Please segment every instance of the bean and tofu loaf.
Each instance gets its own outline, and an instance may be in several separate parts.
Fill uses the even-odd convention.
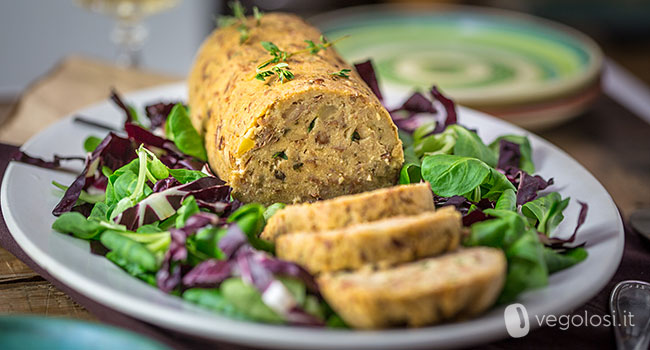
[[[262,238],[273,241],[283,234],[294,232],[316,232],[332,230],[346,227],[351,225],[379,220],[397,216],[406,216],[418,214],[435,210],[431,189],[428,182],[408,185],[401,185],[353,195],[343,196],[328,200],[289,206],[279,211],[270,218],[261,235]]]
[[[313,274],[348,269],[357,269],[367,264],[393,265],[436,255],[455,250],[459,245],[462,227],[461,214],[452,207],[445,207],[435,211],[428,211],[417,215],[401,216],[365,223],[357,224],[334,230],[317,232],[298,232],[281,235],[276,241],[276,253],[279,258],[294,262],[304,267]]]
[[[258,202],[266,205],[276,202],[290,203],[309,202],[391,186],[396,183],[403,160],[402,144],[389,114],[351,65],[342,60],[332,46],[313,54],[308,52],[290,57],[286,63],[294,78],[283,83],[275,76],[263,81],[254,78],[257,66],[271,57],[260,43],[266,41],[274,43],[281,51],[294,52],[305,49],[305,40],[319,41],[321,33],[298,17],[289,14],[271,13],[264,15],[258,23],[252,18],[247,19],[250,37],[241,44],[237,25],[216,29],[206,40],[198,53],[189,78],[189,106],[193,125],[204,137],[210,168],[233,189],[233,196],[245,202]],[[331,74],[350,68],[349,78]]]
[[[319,288],[326,301],[348,324],[356,328],[374,329],[405,325],[414,327],[473,317],[483,312],[494,304],[504,284],[506,273],[506,260],[502,250],[486,247],[474,247],[437,257],[420,260],[384,270],[361,269],[356,271],[322,274],[318,279]]]

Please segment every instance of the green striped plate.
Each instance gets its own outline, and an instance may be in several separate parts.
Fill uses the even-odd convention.
[[[383,85],[389,88],[406,89],[427,89],[434,83],[462,104],[476,108],[540,102],[573,94],[596,83],[602,67],[602,54],[596,44],[584,35],[562,25],[530,16],[504,11],[462,6],[434,6],[412,7],[385,5],[343,9],[312,18],[312,22],[321,28],[331,41],[345,35],[351,36],[337,44],[337,50],[350,62],[372,58]]]

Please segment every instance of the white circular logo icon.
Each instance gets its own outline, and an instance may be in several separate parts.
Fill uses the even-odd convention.
[[[504,312],[504,318],[507,331],[510,336],[514,338],[520,338],[525,336],[529,333],[530,327],[527,310],[523,305],[519,303],[515,303],[507,306]]]

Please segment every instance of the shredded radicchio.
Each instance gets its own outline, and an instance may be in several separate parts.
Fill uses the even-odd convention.
[[[163,186],[154,185],[154,189],[159,191],[153,193],[132,207],[119,214],[114,220],[118,223],[124,225],[130,230],[134,230],[141,226],[165,219],[173,215],[181,205],[184,199],[190,195],[194,196],[199,207],[207,208],[216,213],[223,213],[231,210],[230,194],[231,188],[223,184],[220,179],[212,177],[204,177],[187,184],[174,186],[161,190],[159,189]],[[175,184],[174,180],[159,180],[167,184]]]
[[[553,177],[547,181],[538,175],[528,175],[524,170],[519,170],[517,177],[518,181],[517,194],[517,205],[522,205],[537,198],[538,191],[543,190],[554,183]]]
[[[490,218],[483,210],[494,208],[495,203],[486,198],[482,199],[479,202],[473,203],[463,196],[440,197],[434,194],[434,203],[436,207],[453,206],[462,214],[462,218],[463,226],[467,227],[477,222],[486,220]],[[469,210],[472,206],[473,204],[476,208],[470,212]]]
[[[61,165],[61,161],[76,160],[83,161],[86,159],[83,157],[79,157],[75,156],[65,157],[54,155],[52,160],[46,160],[37,157],[31,156],[24,152],[19,150],[15,152],[12,156],[11,160],[20,162],[44,168],[53,169],[59,168]]]
[[[172,230],[172,242],[163,262],[162,268],[157,275],[157,282],[160,289],[168,292],[182,284],[183,288],[190,288],[194,287],[211,288],[216,287],[225,280],[232,277],[241,277],[243,281],[258,289],[265,304],[282,316],[290,323],[294,324],[314,326],[322,326],[323,322],[316,317],[303,310],[290,292],[275,276],[286,276],[296,278],[303,282],[310,291],[318,293],[317,286],[312,276],[305,270],[296,264],[278,259],[264,252],[255,249],[249,244],[245,235],[236,224],[229,224],[227,232],[218,242],[219,247],[226,257],[226,260],[209,259],[200,263],[183,275],[183,266],[182,261],[187,258],[187,252],[185,248],[185,242],[188,236],[194,234],[200,228],[209,225],[216,225],[216,215],[213,220],[206,219],[212,214],[200,213],[190,217],[185,228]]]
[[[367,60],[367,61],[359,63],[354,64],[356,70],[361,77],[364,81],[370,88],[380,101],[383,101],[383,97],[379,87],[375,72],[371,60]]]
[[[118,92],[114,89],[111,89],[110,99],[124,112],[125,116],[125,121],[128,123],[132,123],[134,119],[132,114],[128,107],[123,101],[121,97]]]
[[[68,188],[61,200],[53,210],[53,214],[57,216],[70,211],[78,200],[81,191],[97,184],[105,188],[105,179],[100,170],[102,166],[106,166],[112,169],[118,168],[126,164],[136,157],[136,153],[133,143],[128,139],[123,138],[111,133],[97,146],[97,147],[92,153],[87,156],[83,170]]]
[[[497,166],[498,169],[506,169],[512,167],[518,168],[520,163],[521,155],[520,146],[519,144],[502,139],[499,144],[499,150]]]
[[[176,102],[170,103],[165,103],[161,102],[155,104],[149,105],[145,107],[145,112],[150,121],[150,126],[151,130],[155,133],[159,133],[164,134],[164,126],[168,116],[172,109],[177,103]]]
[[[567,246],[574,242],[577,235],[578,230],[585,222],[588,211],[588,204],[581,201],[577,201],[581,206],[581,208],[578,217],[577,223],[573,233],[569,238],[565,239],[554,237],[550,237],[542,233],[538,233],[538,236],[541,242],[546,246],[557,251],[561,251],[573,248],[585,246],[586,242],[584,242],[575,246]]]
[[[442,105],[446,112],[446,117],[443,123],[438,123],[434,131],[433,132],[434,134],[443,132],[448,125],[457,124],[457,116],[456,107],[454,101],[448,98],[441,93],[435,85],[432,87],[430,92],[434,99],[438,100]]]

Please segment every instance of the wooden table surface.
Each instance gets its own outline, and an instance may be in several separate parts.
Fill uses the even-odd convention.
[[[604,95],[595,104],[592,111],[562,126],[539,134],[566,151],[594,174],[608,190],[626,218],[636,209],[650,207],[650,125],[629,113]],[[181,80],[179,78],[139,71],[119,69],[105,63],[74,57],[64,61],[49,74],[25,92],[13,114],[0,128],[0,142],[18,145],[56,120],[88,104],[106,99],[111,85],[124,92]],[[35,273],[5,250],[0,247],[0,314],[36,314],[52,316],[64,316],[83,319],[95,319],[92,315]]]

